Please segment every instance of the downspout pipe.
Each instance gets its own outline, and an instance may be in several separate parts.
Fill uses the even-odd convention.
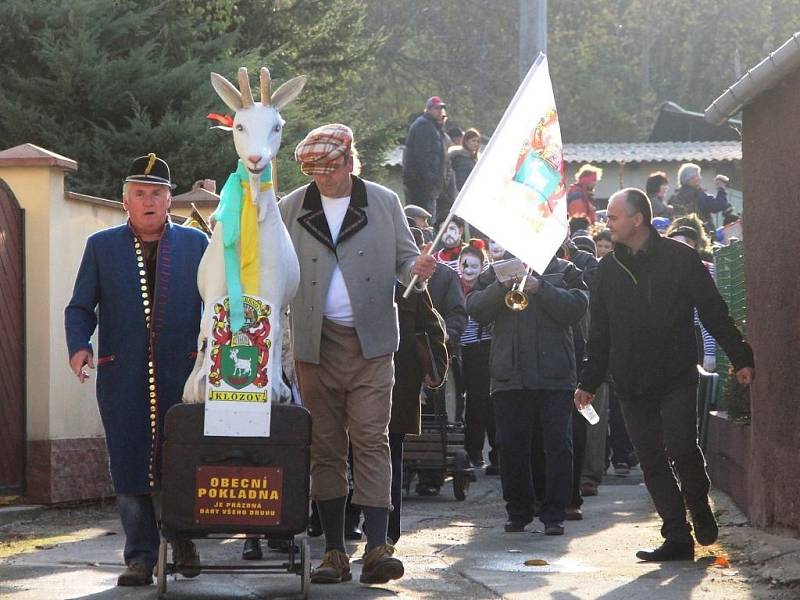
[[[797,32],[785,43],[750,70],[709,105],[704,112],[704,119],[713,125],[721,125],[759,94],[769,89],[785,76],[800,67],[800,32]]]

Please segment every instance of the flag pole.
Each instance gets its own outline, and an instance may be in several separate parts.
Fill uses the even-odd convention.
[[[476,172],[478,164],[476,165],[459,192],[446,218],[441,224],[438,233],[431,246],[431,250],[438,244],[444,232],[454,215],[453,208],[458,206],[460,200],[464,194],[470,187],[471,181]],[[522,89],[532,75],[536,68],[546,57],[545,53],[540,51],[524,78],[522,83],[513,97],[509,106],[500,121],[497,130],[502,127],[514,102],[521,93]],[[403,295],[403,298],[408,298],[411,292],[412,288],[418,281],[418,277],[415,275]],[[488,154],[496,141],[496,137],[492,136],[483,154]]]
[[[447,216],[440,226],[436,236],[432,242],[428,252],[430,254],[440,241],[443,234],[455,214],[449,212]],[[408,286],[403,294],[403,298],[407,299],[410,295],[413,288],[419,279],[417,275],[414,275],[411,280]]]

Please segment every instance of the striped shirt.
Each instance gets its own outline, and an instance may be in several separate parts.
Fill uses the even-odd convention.
[[[477,321],[469,317],[460,341],[461,346],[465,346],[493,339],[492,338],[492,325],[482,325]]]
[[[695,325],[699,326],[702,335],[703,343],[703,355],[707,357],[710,356],[716,356],[716,341],[701,323],[697,310],[695,308],[694,315]],[[707,269],[712,278],[716,281],[716,268],[715,264],[709,262],[703,261],[704,265]]]

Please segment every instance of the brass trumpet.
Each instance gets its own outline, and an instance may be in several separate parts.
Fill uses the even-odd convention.
[[[528,305],[528,298],[524,291],[525,285],[528,276],[527,272],[518,283],[517,283],[506,293],[504,298],[505,304],[511,311],[522,311],[526,309]]]
[[[211,228],[197,208],[194,203],[191,203],[192,211],[188,219],[184,222],[184,226],[193,227],[202,231],[208,236],[212,236],[212,230]]]

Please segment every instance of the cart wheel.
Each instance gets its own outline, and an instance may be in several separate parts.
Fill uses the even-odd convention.
[[[308,599],[311,583],[310,579],[311,573],[310,548],[308,539],[304,538],[301,542],[300,549],[300,558],[302,565],[302,569],[301,592],[304,599]]]
[[[160,542],[158,554],[157,575],[156,574],[158,598],[163,598],[166,593],[167,581],[167,549],[168,543],[166,539],[162,537]]]
[[[468,493],[470,482],[469,473],[455,473],[453,476],[453,489],[455,498],[460,501],[464,501],[466,498]]]

